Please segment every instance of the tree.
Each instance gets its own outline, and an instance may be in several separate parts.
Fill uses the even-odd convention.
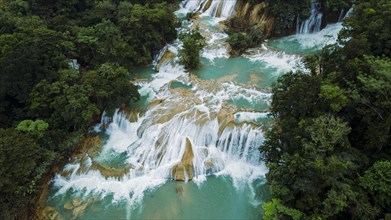
[[[102,64],[97,71],[93,70],[83,73],[77,70],[62,70],[58,81],[51,83],[45,80],[41,81],[34,89],[31,95],[31,109],[34,116],[42,118],[48,118],[50,124],[55,128],[60,128],[71,131],[75,131],[81,129],[85,129],[86,125],[90,125],[105,109],[112,109],[118,107],[122,104],[128,105],[132,101],[139,99],[139,94],[136,87],[128,81],[128,73],[126,69],[114,65],[106,64]]]
[[[391,159],[391,104],[390,100],[391,92],[391,66],[389,48],[389,34],[391,30],[389,26],[379,27],[391,18],[391,5],[389,1],[360,1],[355,1],[356,5],[351,18],[347,20],[346,26],[340,37],[339,45],[329,46],[314,56],[305,60],[311,74],[290,73],[280,78],[273,89],[274,94],[271,106],[271,113],[277,120],[267,133],[265,142],[260,148],[269,169],[267,177],[274,200],[265,207],[273,217],[287,217],[283,210],[290,209],[297,210],[304,214],[305,218],[344,219],[372,219],[387,218],[391,210],[391,205],[388,201],[390,180],[389,163]]]
[[[227,32],[229,35],[227,41],[231,47],[230,54],[234,56],[238,56],[245,52],[248,48],[257,46],[263,41],[265,37],[263,33],[261,25],[249,21],[249,18],[245,18],[237,16],[235,16],[225,21],[228,28]]]
[[[345,53],[349,58],[354,57],[361,57],[364,55],[383,56],[391,57],[391,27],[385,24],[391,23],[391,18],[390,14],[391,2],[387,0],[357,0],[355,4],[353,13],[351,17],[346,19],[346,26],[350,28],[344,29],[340,37],[345,45],[344,47]]]
[[[41,138],[42,138],[49,127],[49,124],[42,120],[34,120],[36,121],[30,120],[24,120],[20,122],[16,128],[16,130],[23,132],[26,132],[30,134],[36,138],[36,139]]]
[[[82,82],[80,73],[76,70],[64,70],[60,72],[60,79],[52,83],[46,80],[41,81],[34,89],[31,95],[31,108],[35,116],[45,118],[49,118],[49,123],[56,128],[60,128],[63,127],[63,129],[73,131],[84,128],[86,124],[90,124],[95,116],[100,114],[100,111],[95,104],[90,102],[89,97],[93,91],[93,87],[90,85],[85,85],[80,82]]]
[[[303,213],[297,210],[289,208],[283,205],[279,199],[272,199],[272,201],[264,203],[263,208],[265,212],[263,218],[265,220],[276,220],[285,218],[289,217],[294,220],[298,220],[304,218]]]
[[[92,65],[92,67],[97,67],[100,63],[108,62],[117,63],[124,66],[129,67],[135,62],[135,54],[132,47],[126,42],[117,26],[113,24],[110,20],[104,20],[104,21],[94,26],[86,28],[81,28],[78,32],[76,41],[79,49],[79,53],[80,59],[82,63],[86,63]]]
[[[240,33],[235,33],[229,36],[228,40],[227,41],[231,47],[230,55],[239,55],[243,53],[249,46],[252,42],[251,41],[250,35],[249,37],[246,33],[242,33],[238,32]]]
[[[137,101],[140,97],[136,86],[129,81],[129,73],[125,68],[118,66],[107,64],[103,64],[95,71],[88,71],[83,77],[83,83],[89,85],[94,88],[90,96],[90,100],[96,104],[98,108],[102,111],[105,109],[111,111],[117,108],[123,104],[128,105],[133,101]]]
[[[38,188],[41,177],[46,171],[53,157],[53,155],[48,151],[40,147],[28,134],[24,134],[11,128],[7,129],[0,129],[0,173],[1,177],[0,182],[0,195],[1,193],[0,204],[1,210],[0,217],[3,219],[14,219],[19,217],[24,214],[27,206],[33,204],[34,194]]]
[[[0,121],[1,126],[6,126],[11,124],[13,120],[21,120],[26,112],[26,108],[28,104],[29,94],[34,86],[43,79],[50,81],[57,79],[57,70],[66,66],[66,54],[73,49],[73,45],[68,39],[66,33],[62,34],[47,28],[39,17],[9,17],[9,30],[13,30],[13,33],[5,33],[0,36],[0,67],[1,65],[0,74]]]
[[[180,62],[180,63],[184,65],[186,69],[192,69],[197,68],[201,65],[200,60],[200,53],[203,48],[205,44],[205,39],[200,33],[198,27],[197,29],[193,29],[186,33],[181,33],[179,37],[183,43],[182,49],[179,50]]]
[[[299,142],[296,147],[287,151],[283,145],[287,142],[277,143],[268,141],[260,148],[266,157],[272,159],[267,165],[270,171],[267,176],[273,196],[280,199],[288,207],[297,209],[303,212],[312,218],[316,217],[327,218],[337,215],[346,210],[347,206],[353,202],[356,195],[350,184],[352,178],[354,178],[354,172],[357,168],[356,164],[359,159],[354,149],[349,146],[348,135],[351,129],[342,120],[331,116],[321,116],[313,119],[300,121],[295,128],[277,126],[284,130],[301,130],[301,139],[295,138]],[[282,150],[273,151],[273,158],[269,154],[273,148],[282,149]]]
[[[375,210],[380,210],[385,213],[390,213],[391,211],[390,206],[391,208],[391,202],[389,198],[391,197],[391,161],[377,161],[375,164],[366,171],[365,170],[364,176],[360,177],[360,184],[367,190],[369,190],[372,204]]]

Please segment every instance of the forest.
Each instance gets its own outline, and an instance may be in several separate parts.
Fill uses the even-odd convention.
[[[151,63],[154,55],[166,44],[177,37],[175,28],[179,25],[173,12],[177,6],[174,1],[147,0],[129,1],[60,0],[56,1],[34,0],[1,0],[0,5],[0,151],[0,211],[0,219],[8,219],[33,218],[34,206],[44,177],[53,165],[70,155],[87,133],[89,127],[100,120],[100,116],[104,110],[111,111],[121,106],[127,107],[140,96],[135,85],[130,83],[131,77],[128,73],[136,66]]]
[[[266,176],[274,200],[264,204],[265,219],[391,219],[391,213],[391,99],[391,25],[391,2],[386,0],[355,1],[354,11],[351,17],[347,18],[337,44],[325,47],[320,53],[306,58],[306,65],[311,73],[291,72],[281,77],[273,88],[272,114],[277,120],[267,134],[266,142],[259,148],[270,171]]]
[[[161,48],[178,37],[183,41],[184,49],[179,51],[181,62],[187,69],[200,68],[200,53],[206,42],[197,29],[178,35],[177,28],[181,25],[174,12],[179,6],[179,0],[0,0],[0,214],[0,219],[34,219],[35,205],[43,184],[53,174],[52,167],[61,166],[89,133],[90,126],[98,122],[103,112],[113,113],[116,108],[132,108],[132,103],[141,98],[137,86],[131,83],[134,68],[150,64]],[[263,204],[264,219],[391,219],[391,24],[391,0],[355,0],[352,15],[344,20],[344,26],[336,44],[326,46],[316,54],[305,57],[304,61],[307,71],[293,71],[281,76],[272,88],[271,114],[273,121],[266,133],[266,141],[258,148],[268,169],[266,176],[272,199]],[[272,33],[268,36],[244,18],[232,17],[226,23],[227,41],[232,47],[231,55],[237,56],[245,52],[247,48],[257,46],[267,38],[284,36],[292,33],[298,19],[308,18],[308,1],[269,0],[268,13],[275,17]],[[351,2],[342,0],[323,0],[322,6],[330,21],[335,21],[340,8],[348,8]],[[251,0],[252,4],[263,1]]]

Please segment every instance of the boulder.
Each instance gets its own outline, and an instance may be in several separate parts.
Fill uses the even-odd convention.
[[[168,50],[166,50],[166,51],[161,58],[157,63],[156,68],[157,71],[159,71],[161,66],[165,64],[167,64],[172,61],[175,57],[175,54],[172,52]]]
[[[175,180],[182,181],[187,181],[192,179],[194,174],[194,170],[193,161],[194,155],[191,142],[187,137],[186,139],[186,143],[185,150],[182,157],[181,162],[180,162],[173,166],[172,171],[172,176]]]
[[[71,204],[69,203],[65,203],[67,204],[64,204],[64,209],[69,210],[73,209],[75,207]]]

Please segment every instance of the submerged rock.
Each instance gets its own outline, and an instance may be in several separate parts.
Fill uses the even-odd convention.
[[[84,145],[85,149],[89,156],[93,157],[97,155],[100,151],[101,144],[101,140],[99,136],[92,136],[94,137],[89,137],[85,139],[82,145],[83,147]]]
[[[177,194],[181,194],[182,196],[183,192],[183,186],[180,186],[176,187],[176,192]]]
[[[38,217],[38,219],[47,220],[60,220],[65,219],[52,207],[48,206],[42,210],[42,212]]]
[[[78,199],[75,199],[71,202],[75,205],[76,203],[77,207],[74,208],[72,212],[72,216],[71,220],[78,219],[79,216],[84,213],[85,209],[94,201],[98,198],[95,196],[92,197],[88,199],[88,200],[84,202]]]
[[[81,205],[82,203],[82,201],[78,199],[73,199],[72,201],[72,205],[76,207]]]
[[[73,209],[75,207],[71,204],[69,203],[65,203],[67,204],[64,204],[64,209],[69,210]]]

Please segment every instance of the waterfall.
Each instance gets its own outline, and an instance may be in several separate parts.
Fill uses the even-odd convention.
[[[353,12],[353,5],[346,13],[342,20],[351,16]]]
[[[237,0],[188,0],[183,3],[183,7],[191,11],[198,11],[202,13],[203,15],[207,16],[216,17],[227,18],[234,12]]]
[[[236,0],[213,0],[211,5],[210,6],[203,14],[213,17],[222,17],[226,18],[230,16],[234,11],[236,3]]]
[[[234,74],[227,74],[227,79],[208,80],[189,73],[177,61],[178,50],[182,47],[180,39],[166,46],[155,56],[154,63],[158,68],[156,73],[152,74],[147,82],[142,81],[136,82],[140,93],[148,102],[139,115],[130,119],[126,112],[116,110],[112,116],[104,113],[100,125],[104,125],[105,129],[100,130],[101,137],[93,137],[97,140],[89,142],[80,153],[70,160],[67,166],[53,178],[53,186],[55,190],[53,198],[73,193],[87,201],[93,194],[101,200],[108,200],[114,204],[126,201],[126,206],[130,211],[139,208],[146,193],[157,189],[170,180],[192,181],[201,187],[212,175],[233,182],[232,186],[237,188],[250,187],[265,176],[267,169],[260,160],[261,155],[258,149],[264,139],[262,125],[256,120],[267,117],[266,113],[248,112],[255,103],[270,104],[271,94],[267,89],[262,91],[253,85],[234,83],[231,79]],[[182,7],[194,11],[200,11],[203,15],[224,18],[229,17],[234,11],[236,0],[189,0],[183,2]],[[217,29],[202,25],[202,32],[208,40],[202,56],[212,61],[216,58],[228,57],[227,47],[223,41],[228,36]],[[248,109],[230,104],[231,100],[244,100],[249,105]],[[192,88],[171,88],[172,82],[179,82],[188,85],[192,84]],[[170,62],[159,62],[166,52],[171,52]],[[266,58],[273,61],[278,59]]]
[[[159,52],[159,53],[155,55],[153,61],[152,65],[153,65],[155,69],[156,67],[157,66],[159,61],[163,56],[165,54],[169,47],[168,43],[167,45],[162,48]]]
[[[340,16],[339,14],[338,22],[341,22],[343,20],[344,16],[344,9],[341,9]]]
[[[322,20],[323,15],[320,10],[320,4],[317,0],[313,0],[311,3],[311,13],[310,17],[306,20],[302,22],[300,22],[300,27],[297,32],[297,34],[307,34],[316,32],[320,31]]]
[[[59,188],[58,194],[62,194],[70,189],[81,191],[87,195],[91,193],[99,193],[102,197],[112,195],[114,200],[127,199],[133,206],[143,198],[143,192],[158,186],[173,178],[182,178],[186,181],[192,179],[198,184],[206,180],[206,176],[211,174],[231,176],[235,182],[250,182],[264,175],[265,170],[259,160],[260,154],[257,149],[263,141],[263,133],[260,127],[245,123],[235,124],[226,124],[219,122],[218,118],[209,107],[196,105],[191,106],[187,109],[178,109],[178,103],[184,103],[188,98],[175,97],[171,100],[179,99],[177,103],[169,106],[164,104],[158,105],[147,112],[135,122],[130,122],[124,113],[117,110],[107,131],[109,138],[102,147],[105,155],[115,151],[117,155],[125,152],[128,156],[126,162],[131,169],[123,173],[120,179],[104,175],[101,171],[91,168],[93,163],[104,161],[104,159],[88,158],[88,163],[82,163],[68,166],[65,168],[71,172],[70,176],[57,175],[54,180],[55,186]],[[189,148],[193,156],[185,155],[186,148]],[[190,167],[181,171],[177,166]],[[183,161],[185,157],[191,158],[187,161]],[[214,105],[217,100],[210,100]],[[179,177],[174,177],[173,174],[177,175],[179,171]]]

